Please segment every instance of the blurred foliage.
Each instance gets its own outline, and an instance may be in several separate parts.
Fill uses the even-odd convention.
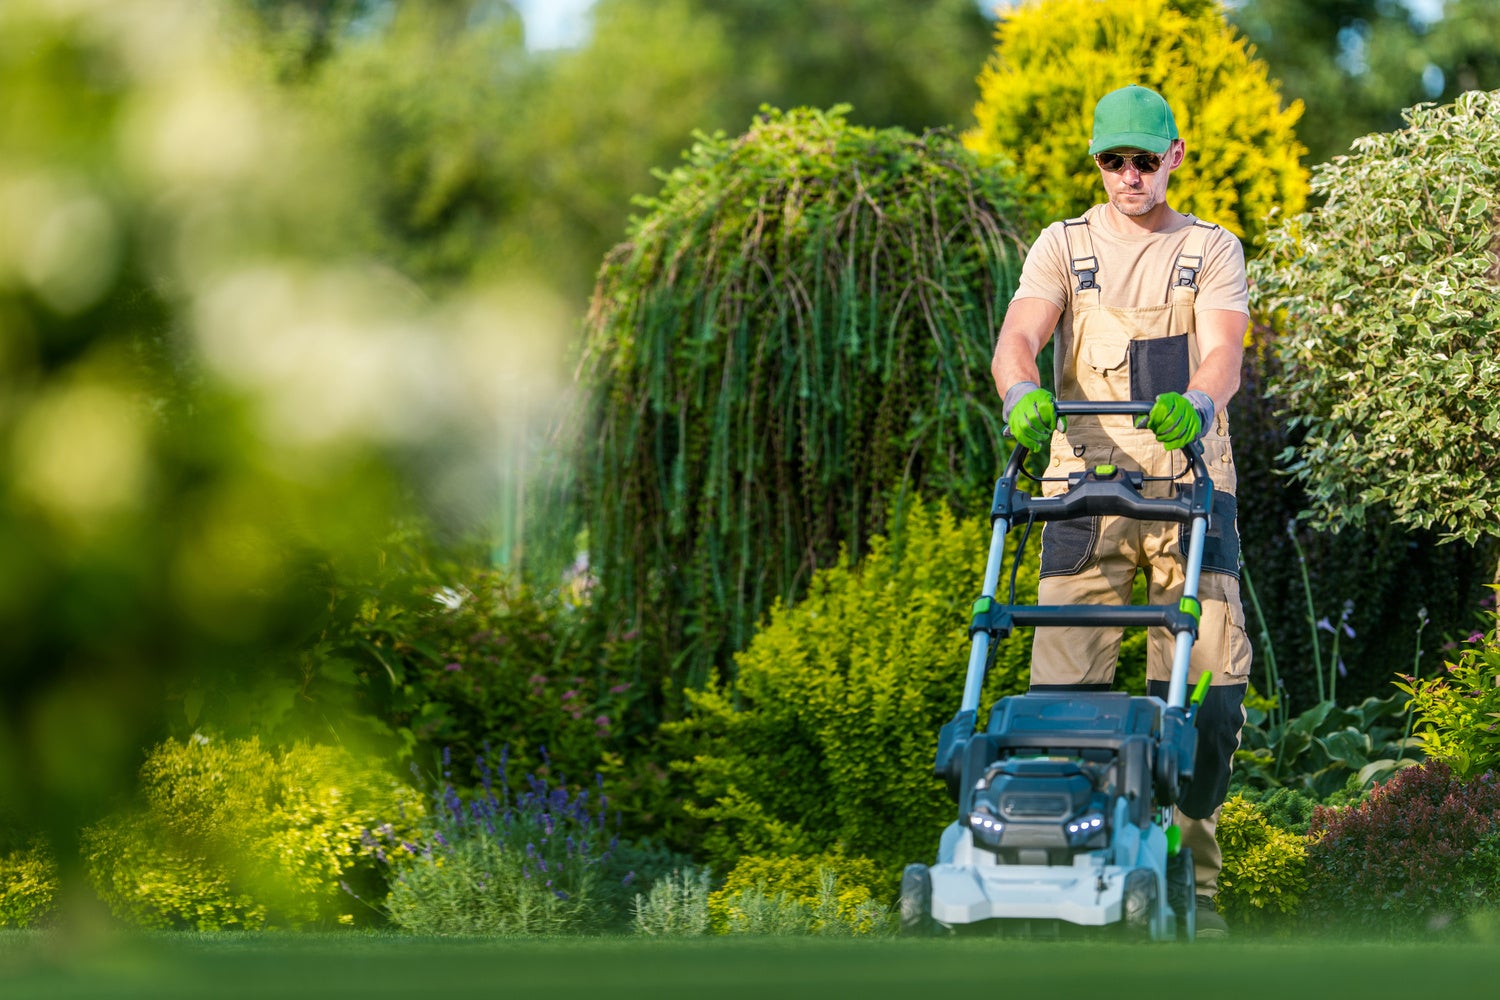
[[[1500,91],[1470,93],[1444,108],[1412,108],[1406,129],[1359,139],[1351,155],[1324,166],[1314,175],[1313,190],[1327,198],[1321,207],[1289,219],[1271,234],[1267,255],[1250,265],[1261,308],[1285,314],[1285,331],[1273,344],[1282,364],[1280,378],[1269,387],[1299,437],[1288,468],[1307,494],[1313,526],[1335,529],[1364,523],[1368,510],[1387,509],[1397,522],[1471,544],[1497,532],[1500,409],[1485,392],[1500,376],[1495,340],[1500,321],[1495,240],[1500,175]]]
[[[1364,134],[1399,129],[1402,125],[1401,110],[1423,101],[1453,102],[1462,92],[1500,88],[1500,23],[1491,0],[1441,0],[1437,3],[1406,3],[1401,0],[1228,0],[1226,16],[1249,39],[1288,97],[1301,100],[1307,106],[1301,136],[1315,164],[1346,152],[1354,139]],[[1423,18],[1437,7],[1442,17],[1429,23]]]
[[[703,122],[703,128],[738,127],[763,104],[779,107],[851,105],[849,120],[874,127],[899,127],[917,133],[966,121],[977,94],[975,79],[987,53],[992,27],[973,0],[720,0],[688,0],[693,15],[717,22],[733,45],[733,57],[718,82],[730,123]],[[598,0],[600,10],[619,4],[622,0]]]
[[[913,504],[899,530],[873,539],[857,567],[846,557],[814,574],[807,594],[793,607],[778,603],[747,649],[738,656],[737,684],[689,692],[694,714],[664,728],[682,758],[674,765],[692,780],[695,792],[689,810],[712,823],[703,833],[699,855],[726,872],[740,854],[783,856],[841,850],[873,859],[887,874],[892,887],[905,863],[934,853],[937,835],[955,809],[942,783],[931,774],[938,728],[957,710],[966,676],[969,610],[984,575],[988,518],[958,521],[941,505]],[[1030,630],[997,645],[981,704],[1026,690],[1029,674]],[[1035,602],[1037,566],[1035,544],[1017,579],[1017,602]]]
[[[406,838],[423,811],[419,796],[378,767],[361,761],[342,748],[301,744],[280,752],[263,748],[257,739],[222,741],[199,736],[183,742],[168,741],[153,748],[141,770],[142,805],[137,809],[117,814],[87,829],[82,840],[91,883],[116,918],[136,927],[206,930],[271,927],[331,927],[370,923],[375,916],[353,893],[378,897],[385,887],[370,831],[384,824],[394,839]]]
[[[41,838],[9,835],[0,838],[0,929],[26,929],[46,926],[55,918],[59,901],[59,868],[52,851]]]
[[[1217,0],[1149,0],[1123,7],[1103,0],[1038,0],[1011,6],[1001,15],[994,52],[979,78],[981,97],[965,142],[973,150],[1009,163],[1033,198],[1029,205],[1036,230],[1057,219],[1076,216],[1103,198],[1097,168],[1088,154],[1094,105],[1103,95],[1132,82],[1158,90],[1171,105],[1188,154],[1183,167],[1174,173],[1169,199],[1174,208],[1224,226],[1251,245],[1258,244],[1272,214],[1300,212],[1306,193],[1306,175],[1298,159],[1304,151],[1293,130],[1302,110],[1296,101],[1284,108],[1266,67],[1227,24]]]
[[[348,237],[361,213],[350,155],[270,82],[272,61],[240,43],[221,6],[176,0],[52,4],[20,0],[0,6],[0,81],[9,105],[0,127],[0,431],[6,487],[0,494],[0,608],[10,626],[0,640],[0,813],[17,825],[46,829],[67,879],[78,830],[130,784],[144,747],[198,720],[208,693],[284,684],[283,736],[345,736],[338,712],[301,697],[317,667],[296,655],[326,627],[340,580],[374,561],[398,518],[414,508],[437,509],[449,482],[494,482],[495,428],[524,417],[527,399],[546,395],[558,353],[555,313],[522,292],[477,285],[441,298],[413,295],[409,283],[351,253]]]
[[[606,262],[595,295],[583,376],[595,402],[581,434],[589,453],[580,475],[590,527],[590,554],[605,600],[627,622],[659,622],[665,634],[656,684],[665,688],[668,713],[676,709],[681,689],[703,684],[747,641],[757,619],[777,598],[796,600],[815,568],[834,564],[840,545],[857,561],[868,537],[914,492],[965,503],[986,495],[1006,448],[987,370],[1000,308],[1013,289],[1020,253],[1007,221],[1018,211],[1004,181],[948,138],[856,127],[835,111],[768,112],[742,138],[701,137]]]

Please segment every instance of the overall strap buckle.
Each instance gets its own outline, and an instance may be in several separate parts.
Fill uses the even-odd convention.
[[[1092,242],[1089,234],[1087,220],[1081,217],[1063,221],[1070,257],[1070,267],[1077,281],[1075,292],[1098,291],[1100,287],[1097,281],[1099,266],[1097,258],[1093,253]]]

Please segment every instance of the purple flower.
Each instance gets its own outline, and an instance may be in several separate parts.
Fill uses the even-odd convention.
[[[629,886],[636,880],[636,874],[633,870],[630,871],[622,878],[621,883],[622,886]]]
[[[460,672],[464,668],[457,662],[451,662],[445,665],[444,670],[448,672]]]
[[[609,689],[609,693],[617,695],[622,694],[630,690],[632,684],[628,683],[615,684]]]
[[[565,902],[569,897],[567,893],[559,889],[554,889],[554,894],[557,899]]]
[[[601,729],[606,729],[610,726],[611,722],[610,718],[606,715],[602,714],[595,718],[594,723]]]
[[[563,693],[560,700],[567,701],[574,699],[578,696],[578,692],[575,690],[568,690]]]

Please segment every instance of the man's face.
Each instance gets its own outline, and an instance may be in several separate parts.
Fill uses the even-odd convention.
[[[1108,151],[1124,157],[1124,162],[1118,172],[1099,167],[1110,204],[1124,215],[1134,217],[1146,215],[1159,205],[1164,203],[1170,172],[1180,165],[1186,149],[1181,140],[1175,140],[1162,156],[1160,165],[1154,172],[1142,173],[1132,161],[1132,156],[1146,151],[1133,148],[1121,148]]]

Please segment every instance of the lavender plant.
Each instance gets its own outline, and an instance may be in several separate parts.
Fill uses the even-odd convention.
[[[619,921],[615,899],[635,880],[633,871],[620,876],[612,863],[619,838],[610,832],[608,805],[601,777],[593,794],[587,788],[571,794],[561,779],[556,786],[534,772],[525,775],[525,791],[512,794],[508,782],[509,751],[507,746],[492,769],[486,751],[475,760],[480,785],[470,793],[461,792],[451,779],[451,754],[444,750],[442,780],[432,792],[430,814],[417,840],[383,843],[384,829],[369,832],[377,855],[391,866],[390,888],[382,908],[392,924],[411,933],[498,935],[564,934],[595,930]]]

